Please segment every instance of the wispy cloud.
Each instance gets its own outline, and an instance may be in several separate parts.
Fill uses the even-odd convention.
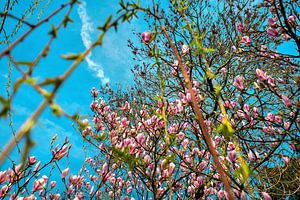
[[[91,34],[94,32],[94,25],[91,21],[87,13],[86,7],[86,3],[87,2],[83,1],[79,5],[77,11],[81,20],[82,24],[81,29],[81,36],[84,46],[87,48],[91,46],[92,40]],[[109,82],[109,78],[106,77],[104,73],[104,71],[101,65],[92,60],[92,53],[90,53],[85,59],[87,63],[90,70],[96,74],[96,76],[100,78],[103,84],[105,84]]]

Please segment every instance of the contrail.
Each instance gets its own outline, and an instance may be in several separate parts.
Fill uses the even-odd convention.
[[[81,33],[80,33],[83,43],[86,48],[88,48],[90,47],[92,42],[91,35],[94,31],[94,26],[89,17],[87,13],[86,7],[86,3],[85,1],[81,1],[81,4],[79,4],[77,11],[81,20],[82,25],[81,28]],[[89,68],[91,71],[96,73],[96,76],[100,78],[103,85],[109,82],[109,78],[107,78],[104,74],[103,68],[97,63],[95,62],[91,59],[92,53],[90,53],[85,59],[87,63]]]

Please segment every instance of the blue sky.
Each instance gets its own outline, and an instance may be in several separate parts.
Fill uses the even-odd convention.
[[[130,69],[135,65],[132,61],[132,55],[127,45],[128,37],[137,42],[141,39],[132,34],[132,30],[139,32],[143,31],[146,24],[141,23],[141,18],[130,23],[121,24],[116,34],[113,30],[108,33],[104,40],[104,45],[95,49],[64,84],[59,91],[57,95],[56,102],[60,104],[62,108],[70,114],[79,113],[83,115],[90,114],[89,106],[91,101],[90,94],[90,90],[93,86],[98,88],[101,84],[109,82],[113,86],[120,82],[124,85],[128,85],[132,83],[132,76]],[[103,23],[108,16],[119,9],[118,0],[111,1],[82,1],[82,4],[74,9],[71,15],[74,22],[69,24],[67,29],[61,31],[51,47],[50,54],[39,63],[33,75],[37,80],[42,80],[46,77],[53,77],[63,73],[69,67],[71,62],[60,59],[61,54],[81,52],[93,41],[97,38],[98,31],[96,27]],[[32,132],[33,139],[36,143],[30,154],[36,156],[38,160],[47,161],[51,153],[49,150],[51,138],[58,133],[57,143],[62,144],[67,135],[72,145],[70,156],[71,168],[76,171],[84,159],[82,139],[78,135],[72,127],[72,122],[64,117],[58,118],[53,116],[50,109],[47,109],[40,118]],[[51,24],[58,24],[63,15],[59,15],[48,23],[44,25],[30,36],[13,50],[12,54],[16,60],[28,61],[33,59],[43,47],[49,37],[48,33],[51,29]],[[12,111],[13,117],[14,129],[18,129],[21,125],[42,100],[41,96],[27,85],[22,85],[13,102]],[[0,59],[0,92],[1,96],[6,96],[7,73],[8,73],[7,59]],[[0,123],[0,147],[3,147],[9,140],[11,136],[11,131],[8,125],[9,121],[1,118]],[[13,13],[20,15],[28,6],[29,2],[20,2],[14,8]],[[58,4],[53,0],[41,16],[42,19],[58,7]],[[47,1],[40,1],[40,6],[27,21],[35,23],[41,7],[47,3]],[[12,20],[8,19],[6,26],[7,33],[14,28],[16,22]],[[15,148],[11,156],[18,164],[20,158]],[[21,75],[13,68],[12,75],[13,82]],[[23,26],[14,38],[15,39],[26,31],[28,27]],[[6,162],[0,169],[1,170],[6,168],[11,164]],[[4,49],[6,45],[0,45],[0,52]],[[3,8],[3,0],[0,7]]]

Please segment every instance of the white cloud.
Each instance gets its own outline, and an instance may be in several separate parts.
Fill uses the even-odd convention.
[[[87,13],[86,7],[86,3],[87,2],[83,1],[79,5],[77,11],[81,20],[82,24],[81,31],[81,36],[83,43],[86,48],[88,48],[91,46],[92,40],[91,35],[94,31],[94,25],[91,21]],[[85,59],[88,65],[88,66],[91,71],[96,73],[96,76],[100,78],[102,82],[102,84],[105,84],[109,82],[109,78],[106,77],[104,73],[104,71],[101,65],[93,61],[91,57],[92,57],[92,53],[90,53]]]

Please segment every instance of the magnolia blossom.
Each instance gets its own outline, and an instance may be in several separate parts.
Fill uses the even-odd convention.
[[[288,40],[286,41],[290,40],[291,37],[287,34],[283,33],[285,34],[282,34],[283,39]]]
[[[171,65],[174,67],[178,67],[179,65],[179,61],[178,60],[174,60],[174,63]]]
[[[222,74],[225,74],[229,71],[224,67],[220,70]]]
[[[290,158],[289,157],[283,157],[283,160],[286,166],[289,162],[290,160]]]
[[[268,80],[269,77],[268,77],[267,73],[263,71],[260,69],[256,69],[256,73],[259,79],[259,80],[263,81]]]
[[[35,166],[33,170],[33,172],[37,172],[39,169],[41,162],[39,161]]]
[[[241,40],[241,43],[246,45],[250,45],[251,44],[251,40],[250,40],[249,36],[243,36]]]
[[[133,188],[132,187],[128,187],[126,191],[127,193],[127,194],[131,193]]]
[[[183,146],[183,147],[187,148],[188,144],[189,144],[189,140],[188,139],[184,139],[182,144]]]
[[[64,179],[66,177],[70,170],[71,169],[67,168],[63,170],[62,173],[62,179]]]
[[[0,184],[1,184],[5,183],[8,178],[7,173],[7,171],[0,171]]]
[[[51,181],[50,186],[51,190],[52,189],[56,186],[56,181]]]
[[[32,165],[36,163],[36,159],[35,156],[32,156],[28,158],[29,164]]]
[[[144,34],[143,32],[141,36],[142,38],[142,42],[146,44],[149,44],[150,40],[151,42],[152,37],[152,33],[150,32],[144,32]]]
[[[265,200],[272,200],[272,199],[268,193],[264,192],[262,192],[262,199]]]
[[[33,192],[37,191],[42,190],[45,188],[48,178],[49,177],[44,176],[43,177],[39,179],[34,181]]]
[[[107,170],[108,166],[109,165],[105,162],[102,167],[102,174],[105,174]]]
[[[237,152],[234,150],[230,151],[229,150],[227,157],[230,162],[235,163],[237,159]]]
[[[277,30],[270,27],[267,29],[267,34],[272,37],[276,37],[278,35],[278,31]]]
[[[189,53],[189,47],[185,44],[183,44],[181,48],[183,54],[185,54]]]
[[[175,165],[172,161],[171,164],[170,162],[168,168],[168,172],[171,176],[172,175],[175,169]]]
[[[24,200],[36,200],[37,199],[34,194],[32,194],[30,195],[25,197]],[[17,198],[18,200],[20,199],[18,198]]]
[[[65,156],[66,155],[67,155],[69,148],[69,146],[65,145],[59,150],[57,151],[52,150],[52,153],[54,157],[54,160],[59,160]]]
[[[145,135],[142,133],[141,133],[137,135],[136,138],[138,142],[138,143],[142,144],[145,140]]]
[[[288,19],[289,24],[294,25],[296,22],[296,16],[292,15],[293,16],[289,16]]]
[[[275,79],[270,77],[268,79],[268,83],[271,88],[274,88],[276,86]]]
[[[273,18],[269,18],[268,20],[268,24],[271,28],[272,27],[276,26],[276,20]]]
[[[284,103],[287,107],[291,107],[292,105],[292,104],[290,100],[287,96],[283,95],[282,94],[282,99]]]
[[[92,97],[96,98],[98,96],[99,92],[98,89],[97,91],[95,87],[93,87],[91,91],[91,93]]]
[[[237,25],[237,30],[242,33],[245,29],[246,27],[244,24],[240,23]]]
[[[245,89],[244,84],[244,77],[240,75],[239,75],[235,77],[235,81],[234,81],[233,85],[239,89],[241,91],[243,91]]]

